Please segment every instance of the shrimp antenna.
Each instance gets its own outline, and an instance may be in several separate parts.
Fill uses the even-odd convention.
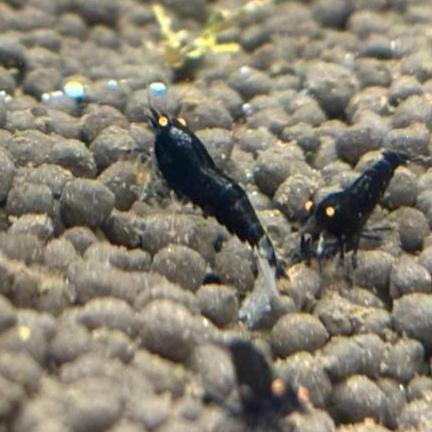
[[[424,166],[428,168],[432,167],[432,157],[430,156],[420,155],[416,155],[409,158],[409,162],[417,163]]]
[[[147,107],[148,113],[144,114],[147,119],[150,123],[153,128],[157,128],[157,120],[160,116],[160,112],[155,106],[154,102],[160,101],[167,95],[168,89],[165,83],[161,82],[153,82],[147,85]]]

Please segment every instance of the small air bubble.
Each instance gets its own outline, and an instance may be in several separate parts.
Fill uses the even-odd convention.
[[[119,86],[119,84],[117,80],[112,79],[108,81],[107,84],[108,89],[113,90],[117,90]]]
[[[149,88],[151,96],[153,96],[157,98],[160,98],[165,96],[167,92],[167,86],[162,82],[154,82],[150,84]]]
[[[242,66],[240,69],[240,73],[244,75],[247,74],[249,74],[251,72],[251,68],[248,66]]]
[[[252,104],[248,103],[244,103],[242,106],[242,112],[243,112],[245,116],[249,116],[253,114],[253,108]]]
[[[43,93],[41,97],[42,102],[48,102],[51,98],[51,94],[49,93]]]
[[[85,88],[82,82],[81,82],[77,80],[73,80],[66,82],[63,87],[63,90],[66,96],[76,100],[81,99],[85,96]]]
[[[11,101],[12,99],[12,98],[6,91],[2,90],[0,92],[0,98],[1,98],[7,103]]]
[[[355,65],[355,56],[351,53],[346,53],[343,60],[345,66],[351,69],[353,69]]]
[[[390,49],[393,55],[397,55],[400,53],[401,49],[401,45],[399,40],[391,40],[390,43]]]

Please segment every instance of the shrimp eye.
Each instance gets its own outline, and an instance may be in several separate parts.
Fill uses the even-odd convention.
[[[158,119],[158,124],[160,127],[164,127],[168,125],[168,121],[169,122],[167,117],[165,116],[160,116]]]
[[[282,379],[278,378],[277,378],[273,380],[271,384],[271,391],[273,395],[277,397],[281,397],[285,394],[286,390],[286,386]]]
[[[313,209],[314,205],[313,201],[311,200],[307,200],[309,201],[306,201],[304,205],[304,209],[308,212],[309,212]]]
[[[185,119],[181,117],[178,117],[177,120],[182,126],[186,127],[187,125],[187,123]]]
[[[325,213],[327,217],[332,218],[334,216],[336,212],[335,213],[335,208],[331,206],[329,206],[325,208]]]

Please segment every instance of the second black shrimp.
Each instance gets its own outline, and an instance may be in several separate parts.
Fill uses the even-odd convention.
[[[238,386],[239,403],[231,403],[221,396],[212,392],[205,392],[204,401],[208,403],[215,402],[226,409],[233,416],[239,418],[248,426],[248,430],[253,431],[257,430],[276,431],[287,430],[288,423],[284,418],[293,412],[305,412],[310,404],[308,390],[302,386],[296,388],[277,375],[264,355],[252,342],[238,339],[230,342],[228,346],[232,359]]]
[[[390,150],[385,150],[377,161],[367,169],[350,185],[342,191],[331,193],[323,199],[312,209],[312,213],[302,231],[301,243],[300,247],[303,255],[312,255],[311,246],[313,242],[319,239],[316,254],[319,260],[326,255],[325,235],[329,234],[336,238],[341,259],[347,246],[353,250],[353,265],[356,266],[356,254],[364,227],[369,217],[384,194],[391,179],[397,167],[407,162],[408,158],[405,154]]]
[[[170,188],[189,199],[207,214],[213,216],[232,233],[238,236],[240,240],[246,241],[253,247],[257,247],[260,253],[264,255],[272,267],[280,274],[280,272],[272,242],[265,232],[244,190],[233,180],[217,167],[204,145],[192,131],[179,119],[161,113],[150,107],[151,114],[150,121],[155,133],[155,154],[159,168]]]

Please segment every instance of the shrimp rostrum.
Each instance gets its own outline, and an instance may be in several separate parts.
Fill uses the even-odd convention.
[[[171,117],[150,107],[150,122],[155,133],[155,154],[158,166],[169,187],[175,192],[188,198],[205,213],[214,217],[232,233],[238,236],[239,240],[246,241],[253,247],[257,247],[260,254],[264,256],[272,267],[278,269],[275,252],[271,241],[261,224],[243,188],[216,166],[214,162],[204,145],[194,133],[190,130],[182,119]]]
[[[320,260],[326,256],[332,247],[326,240],[327,236],[335,237],[341,260],[347,248],[353,249],[352,262],[355,268],[357,264],[356,255],[359,245],[360,238],[364,232],[365,225],[372,212],[383,196],[397,167],[407,162],[408,156],[397,151],[384,150],[379,159],[367,169],[351,184],[343,190],[327,195],[315,206],[311,206],[311,215],[301,231],[301,243],[300,247],[302,256],[308,258],[315,256]],[[318,242],[315,252],[313,248],[314,242]]]

